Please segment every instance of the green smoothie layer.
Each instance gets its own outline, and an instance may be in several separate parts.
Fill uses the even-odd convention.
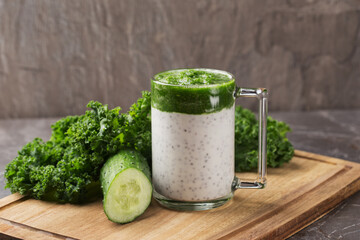
[[[152,106],[161,111],[170,112],[174,112],[190,114],[200,114],[216,112],[226,108],[233,107],[234,101],[235,81],[232,76],[225,72],[221,71],[205,69],[180,69],[178,70],[172,70],[155,75],[151,82],[152,96]]]
[[[154,77],[156,81],[167,84],[176,85],[186,86],[191,85],[205,85],[220,84],[225,83],[230,81],[231,77],[227,74],[222,73],[215,71],[208,71],[204,69],[180,69],[176,70],[172,70],[164,72],[158,74]]]

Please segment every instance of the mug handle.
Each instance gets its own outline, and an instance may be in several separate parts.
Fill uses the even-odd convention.
[[[267,89],[263,88],[237,88],[235,92],[235,97],[257,97],[259,101],[259,114],[258,118],[259,124],[259,140],[258,163],[258,175],[256,179],[243,179],[235,178],[233,186],[234,190],[239,189],[263,189],[266,185],[267,163],[267,124],[268,102],[268,96]]]

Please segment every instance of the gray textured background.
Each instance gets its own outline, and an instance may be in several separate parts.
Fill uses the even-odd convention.
[[[254,1],[250,0],[228,1],[207,1],[131,0],[104,1],[0,0],[0,118],[60,116],[83,113],[87,102],[92,99],[107,103],[112,107],[120,105],[125,111],[140,95],[140,90],[150,90],[149,78],[154,74],[167,69],[187,67],[206,67],[226,70],[235,74],[238,85],[246,87],[267,87],[271,93],[270,110],[283,110],[349,109],[360,107],[360,33],[360,1],[324,0],[320,1],[280,0]],[[248,107],[255,108],[256,100],[243,102]]]

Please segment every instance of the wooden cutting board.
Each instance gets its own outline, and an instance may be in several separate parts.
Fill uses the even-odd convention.
[[[344,199],[348,197],[360,189],[360,164],[296,150],[294,157],[290,163],[281,168],[268,170],[268,187],[262,190],[238,190],[232,201],[217,209],[200,212],[180,212],[168,210],[161,207],[154,201],[144,214],[135,221],[124,225],[116,224],[109,221],[104,214],[101,201],[94,202],[84,205],[58,204],[35,200],[15,194],[11,195],[0,200],[0,237],[5,238],[9,236],[26,239],[281,239],[289,236],[319,218],[332,209]],[[236,174],[240,177],[250,174]]]

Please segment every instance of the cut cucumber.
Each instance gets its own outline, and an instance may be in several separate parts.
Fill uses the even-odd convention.
[[[101,170],[100,179],[104,196],[103,204],[105,213],[110,221],[121,223],[125,223],[133,221],[137,217],[141,215],[147,208],[151,202],[152,192],[152,186],[150,180],[150,170],[146,160],[141,154],[133,150],[123,150],[109,159],[104,165]]]

